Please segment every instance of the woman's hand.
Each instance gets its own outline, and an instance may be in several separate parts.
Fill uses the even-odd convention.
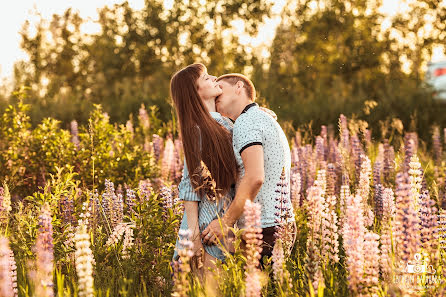
[[[201,239],[201,235],[202,234],[198,233],[192,236],[193,247],[192,251],[193,255],[190,261],[191,261],[191,267],[192,271],[200,271],[203,266],[203,260],[204,250],[203,245]]]

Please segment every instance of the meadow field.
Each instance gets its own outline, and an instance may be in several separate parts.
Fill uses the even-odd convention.
[[[0,216],[0,296],[284,296],[443,296],[445,286],[443,273],[446,194],[445,157],[444,151],[446,130],[441,127],[432,127],[431,139],[420,139],[416,133],[407,131],[397,119],[382,132],[383,139],[374,140],[366,122],[350,119],[340,114],[338,127],[322,126],[319,135],[314,136],[307,131],[295,130],[289,140],[292,158],[291,195],[298,232],[294,246],[289,247],[286,232],[280,230],[273,255],[263,271],[258,269],[258,206],[254,203],[245,206],[245,211],[251,219],[246,230],[234,230],[236,234],[235,253],[227,253],[226,263],[217,263],[219,269],[213,282],[202,283],[191,275],[189,264],[191,242],[187,238],[187,232],[182,233],[180,263],[172,263],[172,257],[183,211],[177,188],[182,175],[183,162],[181,141],[143,105],[137,117],[124,125],[110,124],[108,115],[97,104],[85,126],[72,122],[70,131],[61,128],[58,121],[48,118],[32,129],[27,105],[20,103],[6,109],[1,118],[0,157],[1,161]],[[239,250],[240,236],[243,231],[249,236],[246,255]],[[278,210],[281,202],[285,184],[278,184]],[[285,215],[278,211],[278,220]]]

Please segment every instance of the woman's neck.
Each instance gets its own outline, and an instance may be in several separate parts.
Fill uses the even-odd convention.
[[[210,112],[216,112],[215,99],[216,98],[210,98],[212,99],[203,100],[203,102],[205,106],[209,113]]]

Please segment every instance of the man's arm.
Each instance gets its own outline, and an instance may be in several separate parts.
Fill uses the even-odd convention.
[[[240,217],[243,213],[246,199],[254,200],[263,184],[264,178],[264,158],[262,145],[252,145],[242,151],[241,155],[245,170],[245,174],[241,180],[234,199],[230,205],[230,207],[222,218],[224,227],[232,226]],[[204,244],[212,243],[215,239],[215,235],[221,240],[223,236],[218,220],[214,220],[202,233],[203,241]],[[210,236],[205,236],[210,232]]]

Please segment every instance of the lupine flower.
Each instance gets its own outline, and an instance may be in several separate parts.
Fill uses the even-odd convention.
[[[108,239],[105,245],[107,246],[119,244],[117,243],[120,241],[126,230],[127,223],[119,223],[114,229],[112,233]]]
[[[131,120],[128,120],[126,123],[126,130],[132,134],[134,133],[134,129],[133,124]]]
[[[41,207],[41,211],[39,217],[39,230],[37,236],[35,249],[36,251],[36,267],[37,269],[35,277],[35,292],[36,296],[48,297],[54,296],[53,287],[53,268],[54,270],[53,262],[54,258],[53,253],[53,237],[52,218],[49,205],[46,203]]]
[[[421,194],[420,201],[420,215],[421,239],[422,247],[426,250],[430,251],[432,255],[435,251],[436,246],[435,233],[437,226],[437,209],[435,206],[435,201],[431,199],[428,191],[426,190]]]
[[[404,170],[407,171],[409,170],[409,164],[412,156],[418,153],[417,152],[416,146],[414,141],[410,136],[410,134],[406,134],[405,138],[404,147],[405,156],[404,163]]]
[[[317,166],[317,162],[315,160],[315,154],[314,154],[312,146],[308,144],[304,146],[305,152],[305,157],[306,163],[305,161],[306,168],[308,172],[307,177],[307,188],[311,187],[313,184],[315,175],[316,175]]]
[[[410,192],[410,186],[408,183],[408,179],[407,174],[398,173],[396,179],[396,205],[397,211],[396,215],[395,234],[397,254],[401,260],[406,261],[413,258],[413,256],[419,249],[420,238],[419,229],[420,231],[419,222],[419,218],[417,213],[414,208],[413,201]]]
[[[327,178],[326,176],[327,182],[327,187],[326,191],[327,196],[335,195],[336,191],[337,178],[334,164],[330,163],[327,166]]]
[[[339,260],[338,252],[339,254],[338,233],[338,229],[337,227],[338,223],[338,219],[336,211],[336,205],[337,201],[336,196],[332,195],[327,197],[323,206],[322,219],[322,255],[324,259],[329,261],[336,264]]]
[[[379,235],[369,231],[366,231],[364,238],[364,269],[363,288],[362,293],[368,296],[378,296],[379,272],[379,261],[376,260],[380,258],[379,243]]]
[[[124,259],[128,259],[130,258],[129,249],[134,245],[133,228],[136,226],[133,224],[128,224],[126,228],[126,230],[123,243],[122,254],[122,258]]]
[[[59,201],[63,221],[72,225],[74,225],[75,221],[75,218],[73,214],[74,212],[74,208],[73,199],[69,199],[72,198],[65,195],[64,194]]]
[[[409,171],[410,191],[415,211],[419,211],[419,199],[420,193],[422,186],[422,173],[420,169],[421,165],[417,156],[415,154],[411,157],[409,165]]]
[[[174,165],[175,160],[174,156],[175,150],[174,144],[171,138],[170,137],[166,140],[163,155],[161,170],[161,175],[164,180],[167,181],[169,177],[173,177],[172,171],[175,170]]]
[[[351,151],[353,158],[356,170],[356,176],[358,177],[362,168],[361,164],[362,162],[362,156],[364,155],[364,151],[357,135],[355,133],[351,138]]]
[[[442,146],[441,141],[440,130],[438,126],[435,126],[433,132],[432,141],[433,139],[433,148],[436,165],[440,165],[441,161],[442,153]]]
[[[389,182],[390,177],[393,173],[394,169],[394,163],[395,155],[393,146],[390,146],[387,139],[385,139],[384,142],[384,156],[383,167],[383,171],[384,181]]]
[[[290,180],[291,184],[290,190],[291,200],[293,207],[296,208],[299,206],[301,206],[303,201],[302,202],[300,198],[301,184],[301,177],[297,167],[292,167],[291,170],[291,176]]]
[[[118,193],[120,194],[114,195],[112,196],[113,200],[112,202],[113,202],[112,210],[110,220],[111,218],[111,224],[113,227],[122,222],[123,218],[123,199],[122,194]]]
[[[139,190],[139,194],[140,200],[141,202],[149,200],[152,194],[153,190],[152,185],[149,179],[145,180],[141,180],[140,179],[138,188]]]
[[[372,134],[370,130],[369,129],[365,129],[364,132],[364,139],[366,144],[366,148],[369,149],[371,147],[372,143]]]
[[[71,140],[74,145],[78,150],[80,143],[78,135],[78,124],[76,120],[72,120],[70,124],[72,138]]]
[[[193,232],[190,230],[185,230],[179,229],[179,235],[180,239],[179,241],[180,247],[178,253],[180,258],[179,263],[179,272],[175,276],[175,280],[174,291],[172,294],[173,297],[187,297],[189,292],[189,286],[187,276],[190,271],[190,267],[189,263],[191,258],[193,255],[192,248],[193,250],[193,242],[189,240]]]
[[[279,237],[278,239],[276,239],[274,247],[272,253],[272,258],[273,266],[272,264],[274,278],[277,282],[281,283],[283,279],[284,265],[284,252],[283,248],[282,241]]]
[[[365,232],[364,217],[362,212],[357,210],[363,209],[362,202],[362,197],[358,195],[354,196],[350,195],[347,197],[346,216],[343,231],[344,247],[346,255],[347,272],[349,272],[348,279],[348,285],[351,290],[355,292],[359,292],[361,288],[361,283],[363,279],[364,257],[364,238]]]
[[[446,212],[444,209],[440,209],[440,213],[437,217],[437,236],[439,240],[439,246],[441,250],[445,250],[446,248]]]
[[[150,127],[150,122],[148,114],[146,109],[145,108],[144,104],[141,104],[141,106],[139,110],[138,118],[140,123],[144,129],[149,129]]]
[[[307,242],[305,264],[305,268],[315,289],[317,289],[319,283],[322,279],[321,262],[321,256],[320,252],[322,236],[321,232],[322,222],[323,206],[324,200],[323,195],[323,191],[319,183],[315,183],[315,185],[308,190],[307,206],[308,220],[307,225],[309,230],[309,234]]]
[[[339,228],[341,231],[344,225],[345,217],[347,202],[348,197],[351,195],[350,192],[350,188],[348,184],[346,185],[342,185],[340,191],[340,207],[339,224]]]
[[[320,164],[325,161],[325,150],[324,139],[320,136],[316,136],[316,143],[315,147],[316,155],[316,159],[319,165],[319,169],[320,167],[321,169]]]
[[[341,146],[347,151],[349,151],[349,142],[350,144],[349,137],[349,133],[347,119],[343,114],[341,114],[339,120],[339,127],[341,139]]]
[[[374,197],[375,203],[375,215],[378,220],[381,220],[383,216],[384,209],[383,200],[383,193],[384,189],[382,185],[381,184],[377,184],[373,187],[375,188],[375,193]]]
[[[383,193],[383,221],[387,223],[390,219],[394,219],[396,210],[393,190],[389,188],[384,188]]]
[[[367,202],[370,190],[370,186],[371,164],[370,160],[366,155],[362,155],[363,160],[361,165],[361,169],[357,191],[355,195],[359,195],[363,198],[362,203],[364,214],[364,218],[366,226],[371,226],[374,221],[374,217],[373,212],[371,208]]]
[[[4,187],[0,187],[0,226],[5,225],[7,224],[10,211],[12,210],[11,203],[11,199],[8,186],[4,183]]]
[[[17,269],[13,253],[9,246],[9,241],[6,237],[0,236],[0,296],[5,297],[18,297],[17,282]]]
[[[175,149],[174,158],[174,164],[175,164],[173,173],[174,171],[173,177],[174,181],[178,183],[181,180],[183,167],[183,162],[181,157],[182,153],[182,144],[180,140],[179,139],[175,139],[174,144]]]
[[[93,297],[94,295],[93,282],[94,284],[93,274],[93,270],[94,260],[92,252],[90,246],[90,236],[87,231],[87,227],[85,224],[81,223],[78,227],[75,237],[75,244],[76,248],[75,255],[76,267],[76,271],[78,278],[78,295],[81,297],[85,296],[88,297]]]
[[[292,235],[292,230],[290,230],[291,225],[287,224],[290,218],[292,218],[294,214],[293,215],[288,186],[285,170],[285,168],[283,168],[280,178],[280,180],[275,191],[277,195],[275,199],[276,201],[275,210],[276,208],[275,217],[276,217],[275,221],[278,225],[277,227],[275,236],[282,239],[285,249],[287,253],[291,252],[293,240]]]
[[[261,289],[259,264],[259,260],[261,256],[262,248],[261,246],[262,242],[262,235],[260,215],[261,215],[261,207],[259,204],[252,202],[248,199],[245,203],[244,212],[246,223],[246,231],[245,235],[246,241],[246,264],[245,271],[246,281],[245,279],[246,288],[245,297],[260,297]]]
[[[153,134],[152,139],[153,152],[154,154],[156,164],[160,160],[161,154],[163,150],[163,142],[162,138],[158,135],[157,134]]]
[[[379,264],[380,270],[385,280],[389,280],[391,276],[392,272],[392,261],[391,257],[392,249],[392,242],[393,224],[389,221],[384,221],[382,226],[380,239],[381,245],[380,249]]]
[[[129,188],[127,188],[126,191],[126,204],[129,210],[133,210],[136,204],[136,196],[135,191]]]

